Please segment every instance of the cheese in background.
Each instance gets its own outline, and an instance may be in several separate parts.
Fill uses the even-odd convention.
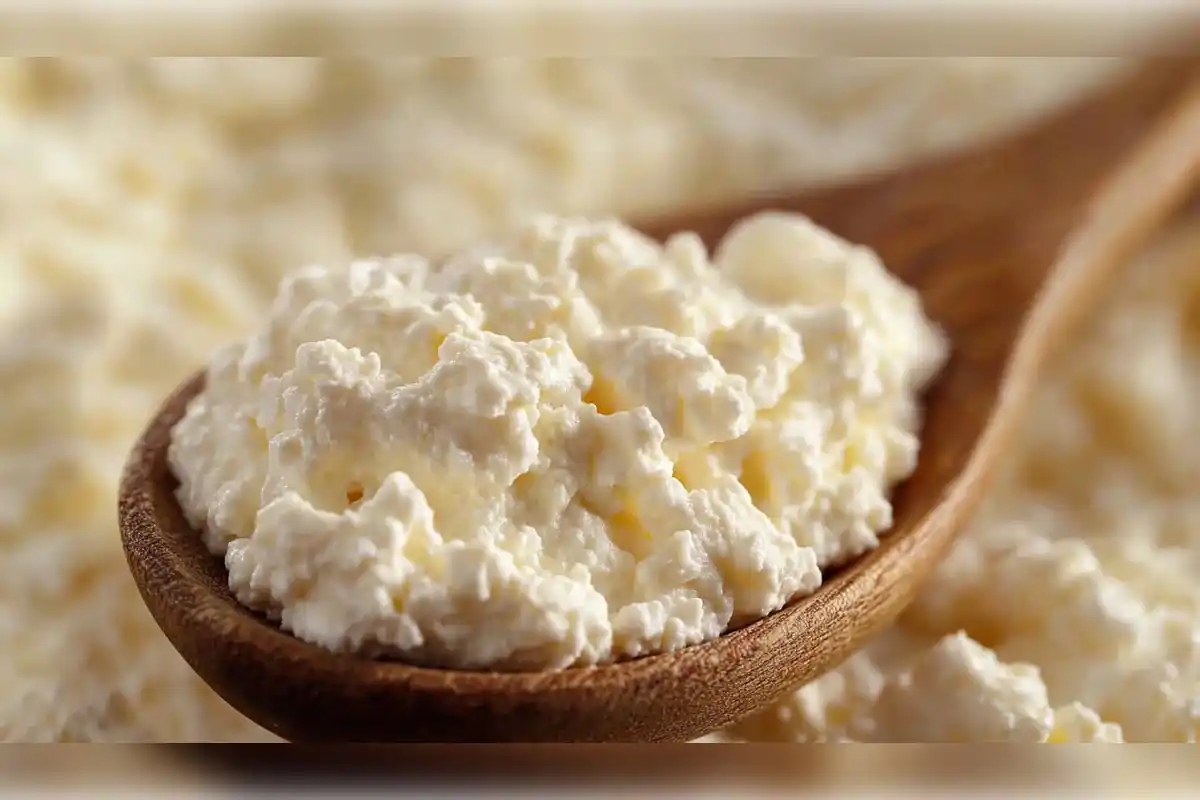
[[[437,255],[510,227],[528,211],[635,216],[786,185],[810,185],[969,141],[1020,123],[1102,81],[1123,65],[1104,60],[604,61],[225,61],[7,61],[0,64],[0,369],[7,392],[0,409],[0,537],[7,578],[0,590],[0,736],[9,740],[252,740],[270,737],[219,702],[188,669],[153,625],[127,575],[115,528],[114,489],[127,448],[163,395],[218,347],[248,334],[285,270],[301,265],[409,250]],[[1192,497],[1200,454],[1197,236],[1186,232],[1141,266],[1044,388],[1027,448],[1011,460],[1009,479],[902,625],[857,660],[737,729],[762,738],[955,737],[981,729],[973,707],[927,702],[928,718],[904,723],[907,686],[1032,684],[1020,661],[1035,664],[1053,716],[1048,738],[1109,738],[1115,722],[1127,741],[1196,738],[1196,569],[1200,554],[1200,504]],[[1096,711],[1099,722],[1083,719],[1076,701]],[[989,703],[983,690],[951,695]]]

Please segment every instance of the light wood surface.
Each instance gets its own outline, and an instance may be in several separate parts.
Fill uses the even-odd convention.
[[[197,673],[236,708],[265,727],[292,741],[687,741],[734,721],[837,665],[868,637],[895,620],[969,518],[1020,422],[1045,359],[1096,302],[1119,265],[1185,200],[1200,171],[1200,100],[1192,61],[1157,61],[1130,79],[1015,136],[912,168],[796,197],[763,198],[735,207],[657,220],[638,227],[658,236],[683,228],[697,230],[711,245],[741,215],[768,208],[797,210],[851,240],[876,248],[890,269],[921,292],[928,314],[949,333],[953,352],[947,368],[926,397],[926,418],[918,470],[895,494],[895,524],[879,549],[830,576],[817,593],[715,641],[672,653],[595,668],[516,674],[435,670],[330,653],[289,636],[233,600],[221,560],[211,556],[180,514],[166,457],[169,431],[204,381],[199,373],[167,400],[131,453],[120,487],[120,527],[130,569],[158,625]]]

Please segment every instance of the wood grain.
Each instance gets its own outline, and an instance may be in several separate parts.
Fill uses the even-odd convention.
[[[1086,310],[1121,260],[1182,200],[1200,165],[1200,102],[1193,98],[1098,198],[1099,184],[1180,96],[1195,71],[1191,61],[1158,62],[1123,84],[1014,137],[921,166],[793,198],[763,198],[735,207],[654,221],[641,227],[659,236],[683,228],[698,230],[711,244],[742,215],[767,208],[799,210],[847,238],[876,248],[891,269],[920,291],[929,313],[950,334],[954,355],[928,396],[922,455],[915,475],[895,493],[895,526],[879,549],[837,573],[814,595],[717,640],[673,653],[595,668],[513,674],[422,669],[331,653],[299,641],[239,605],[229,593],[223,564],[207,552],[181,516],[166,458],[170,430],[204,381],[199,374],[169,397],[132,452],[120,488],[119,517],[129,566],[147,605],[167,637],[202,678],[241,712],[288,740],[312,742],[687,741],[738,719],[843,661],[863,640],[895,620],[974,508],[1014,430],[1046,355]]]

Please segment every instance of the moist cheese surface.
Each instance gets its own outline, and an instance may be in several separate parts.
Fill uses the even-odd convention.
[[[286,278],[267,318],[254,337],[222,351],[209,369],[206,387],[173,431],[170,455],[185,512],[228,566],[230,586],[243,603],[269,612],[298,637],[335,650],[368,650],[449,668],[556,669],[677,649],[717,637],[731,624],[760,618],[818,587],[822,569],[872,549],[892,521],[887,488],[915,468],[918,446],[916,395],[945,359],[946,347],[912,291],[888,274],[873,253],[841,240],[800,216],[766,213],[740,222],[710,257],[697,236],[682,232],[661,245],[616,222],[538,217],[506,239],[434,263],[412,255],[301,269]]]

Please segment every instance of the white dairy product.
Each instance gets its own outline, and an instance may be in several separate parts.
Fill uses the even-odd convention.
[[[1053,724],[1050,732],[1044,742],[1049,743],[1080,743],[1119,744],[1124,742],[1120,726],[1110,723],[1103,722],[1097,713],[1078,702],[1055,709],[1053,716]]]
[[[384,651],[421,663],[467,668],[556,669],[676,649],[717,637],[731,624],[762,617],[818,587],[821,568],[869,550],[891,522],[886,489],[914,468],[918,449],[916,395],[945,360],[945,344],[921,312],[919,297],[887,273],[876,257],[794,215],[760,214],[734,226],[711,259],[695,235],[681,232],[661,245],[618,223],[538,217],[504,241],[435,263],[411,256],[300,270],[285,279],[267,321],[245,344],[224,349],[209,368],[207,384],[173,431],[170,455],[184,511],[228,567],[231,588],[242,603],[271,612],[296,636],[334,650]]]
[[[1055,715],[1049,704],[1046,688],[1035,666],[1027,664],[1002,664],[994,653],[960,632],[944,638],[931,649],[916,659],[909,669],[886,683],[876,698],[870,713],[861,720],[855,735],[865,741],[902,741],[908,738],[928,742],[1041,742],[1047,739],[1055,725]],[[948,713],[929,707],[934,697]]]
[[[127,573],[115,529],[112,497],[128,446],[164,395],[217,347],[249,335],[286,269],[302,263],[341,263],[356,255],[407,251],[446,253],[505,230],[530,211],[629,217],[843,177],[974,140],[1025,121],[1124,68],[1120,60],[972,59],[730,59],[429,61],[311,60],[0,60],[0,365],[6,392],[0,407],[0,549],[7,570],[0,591],[0,740],[250,740],[270,737],[222,704],[177,656],[146,613]],[[946,636],[961,630],[1005,661],[1037,665],[1063,738],[1084,740],[1091,716],[1073,709],[1078,701],[1133,741],[1195,740],[1197,570],[1200,566],[1200,507],[1194,489],[1200,454],[1199,221],[1193,220],[1137,262],[1109,305],[1045,378],[1023,447],[1009,459],[1008,475],[910,614],[849,664],[736,728],[758,740],[849,739],[879,691]],[[1115,661],[1093,656],[1110,632],[1128,642],[1124,620],[1134,599],[1145,609],[1132,652]],[[989,557],[1015,549],[1033,554],[1026,572]],[[910,741],[937,724],[920,720],[895,736]],[[924,714],[962,715],[930,697]],[[1004,604],[1024,610],[1007,621]]]

